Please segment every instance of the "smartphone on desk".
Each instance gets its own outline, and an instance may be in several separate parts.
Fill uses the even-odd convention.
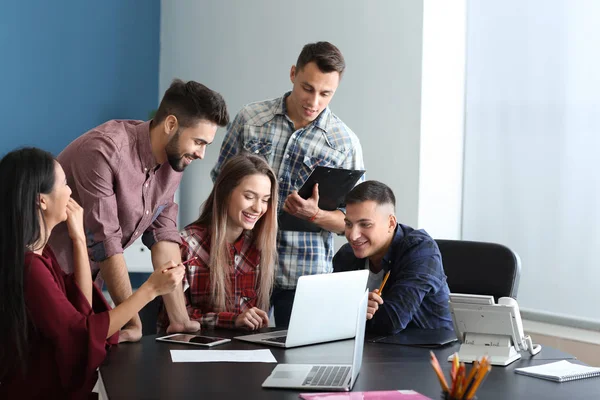
[[[172,342],[170,343],[187,344],[201,346],[206,347],[210,347],[226,343],[232,341],[226,338],[205,336],[201,335],[185,334],[178,333],[161,337],[157,337],[155,341]]]

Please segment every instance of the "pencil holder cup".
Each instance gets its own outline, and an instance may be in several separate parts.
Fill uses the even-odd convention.
[[[462,400],[451,396],[449,392],[442,392],[441,399],[444,400]],[[470,400],[477,400],[477,396],[473,396]]]

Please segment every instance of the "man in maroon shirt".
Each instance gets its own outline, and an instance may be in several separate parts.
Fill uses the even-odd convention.
[[[203,159],[206,146],[212,143],[218,126],[224,126],[230,121],[225,103],[221,95],[196,82],[175,80],[166,92],[152,121],[111,120],[93,129],[76,139],[61,152],[58,159],[64,169],[73,197],[83,208],[88,250],[93,272],[99,271],[114,302],[118,305],[132,294],[132,288],[123,254],[124,250],[141,236],[144,244],[151,250],[153,267],[157,268],[169,260],[180,262],[179,244],[181,240],[176,225],[178,207],[174,200],[174,195],[179,185],[183,171],[194,159]],[[200,329],[199,323],[188,318],[182,289],[163,297],[171,323],[167,332],[193,332]],[[62,267],[72,271],[71,244],[65,224],[55,227],[50,243]],[[141,320],[137,315],[120,332],[119,341],[138,341],[142,334]]]

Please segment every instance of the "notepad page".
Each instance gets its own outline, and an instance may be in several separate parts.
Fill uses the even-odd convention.
[[[552,380],[560,382],[597,376],[600,376],[600,368],[593,367],[570,363],[569,361],[564,360],[560,361],[536,366],[515,369],[516,373]]]

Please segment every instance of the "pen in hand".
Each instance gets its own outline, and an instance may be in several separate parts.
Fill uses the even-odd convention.
[[[183,265],[185,265],[191,262],[192,261],[197,259],[199,257],[194,256],[196,257],[193,257],[181,263]]]
[[[183,265],[185,265],[191,262],[192,261],[197,259],[199,257],[193,257],[181,263]],[[169,267],[162,270],[163,273],[173,268],[175,268],[178,266],[171,266],[173,267]]]
[[[385,275],[381,284],[378,290],[378,295],[381,296],[382,291],[385,285],[387,280],[389,277],[391,270],[389,270]]]

